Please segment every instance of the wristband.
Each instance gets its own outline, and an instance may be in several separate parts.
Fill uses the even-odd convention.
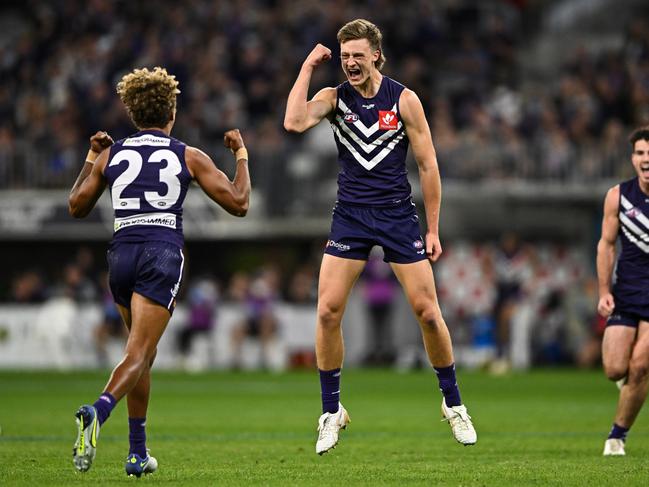
[[[100,154],[96,152],[91,149],[90,149],[87,154],[86,157],[85,162],[92,164],[94,164],[96,160],[99,155]]]
[[[248,160],[248,153],[246,148],[242,146],[242,148],[237,149],[236,152],[233,151],[235,158],[237,161],[241,159],[242,159]]]

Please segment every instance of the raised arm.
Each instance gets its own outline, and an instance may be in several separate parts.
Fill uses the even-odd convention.
[[[106,181],[103,175],[103,169],[108,159],[109,150],[104,150],[113,144],[113,139],[105,132],[99,131],[90,138],[90,142],[91,146],[81,171],[71,190],[69,197],[69,213],[76,218],[82,218],[88,215],[93,208],[106,187]]]
[[[223,144],[234,152],[236,160],[236,172],[232,181],[220,170],[215,166],[211,158],[199,149],[190,146],[186,148],[185,158],[190,172],[204,192],[230,214],[241,217],[245,216],[249,207],[249,199],[251,188],[250,178],[248,168],[248,155],[238,129],[225,132]]]
[[[335,109],[336,97],[336,88],[325,88],[319,91],[311,101],[307,101],[309,85],[314,69],[331,58],[331,50],[318,43],[305,60],[288,97],[284,122],[284,128],[288,131],[301,133],[316,125]]]
[[[605,198],[601,237],[598,243],[597,250],[597,270],[599,293],[598,311],[602,316],[606,317],[610,315],[614,308],[614,299],[611,292],[611,281],[615,258],[615,248],[619,227],[619,184],[609,189]]]
[[[425,238],[427,255],[432,262],[436,261],[442,253],[442,249],[439,237],[439,217],[441,202],[441,181],[435,152],[430,131],[421,102],[413,91],[405,89],[400,96],[399,109],[419,170],[420,180],[426,215],[427,229]]]

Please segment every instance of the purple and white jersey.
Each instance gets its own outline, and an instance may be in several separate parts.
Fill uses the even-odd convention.
[[[103,171],[110,189],[115,218],[113,242],[131,242],[162,241],[171,243],[182,247],[184,241],[182,227],[182,207],[189,184],[192,178],[185,162],[185,144],[168,136],[160,130],[144,130],[117,142],[111,146],[108,163]]]
[[[341,167],[338,177],[338,202],[372,206],[389,206],[410,197],[411,191],[405,163],[409,142],[399,113],[399,98],[405,87],[399,83],[383,75],[380,87],[374,98],[364,98],[347,81],[338,86],[336,108],[331,124],[339,154],[338,160]]]
[[[637,177],[620,184],[619,219],[619,235],[622,249],[618,259],[616,273],[617,279],[614,288],[614,294],[621,297],[627,302],[645,306],[649,305],[649,196],[641,191]]]

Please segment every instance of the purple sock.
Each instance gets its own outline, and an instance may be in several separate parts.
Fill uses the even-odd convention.
[[[609,434],[608,439],[620,439],[624,441],[626,440],[626,437],[629,430],[629,428],[625,428],[620,426],[615,423],[614,423],[612,428]]]
[[[117,402],[115,398],[108,392],[103,392],[97,401],[92,405],[96,408],[99,424],[102,425],[107,420],[115,406]]]
[[[457,406],[462,404],[459,390],[457,384],[455,373],[455,365],[453,364],[447,367],[433,367],[437,375],[440,389],[445,399],[446,405],[449,407]]]
[[[146,446],[146,435],[145,430],[146,418],[128,418],[129,426],[129,454],[136,454],[142,458],[147,457]]]
[[[338,411],[340,394],[340,382],[341,368],[331,370],[327,371],[319,370],[321,387],[322,407],[323,413],[329,412],[330,413],[334,413]]]

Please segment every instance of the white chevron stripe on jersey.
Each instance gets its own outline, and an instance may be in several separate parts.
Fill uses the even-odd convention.
[[[368,143],[359,138],[357,134],[347,126],[342,117],[339,114],[336,118],[337,126],[345,132],[353,141],[357,143],[364,152],[369,155],[373,151],[380,147],[383,142],[398,133],[402,126],[401,122],[398,123],[396,130],[387,131],[379,137]]]
[[[636,220],[641,223],[646,227],[645,231],[649,231],[649,218],[642,213],[638,209],[638,214],[635,216]],[[633,204],[623,195],[621,195],[621,202],[625,209],[629,209],[633,208]]]
[[[388,155],[405,135],[405,131],[390,141],[385,148],[370,160],[368,160],[359,153],[354,147],[340,132],[339,128],[335,124],[331,124],[332,128],[336,137],[350,152],[356,161],[360,163],[365,169],[370,170],[374,168],[379,163]]]
[[[366,127],[359,119],[352,123],[364,136],[368,138],[379,130],[379,123],[378,119],[371,127]],[[339,98],[338,101],[339,108],[343,111],[343,114],[350,111],[346,104]],[[397,107],[397,103],[395,103],[391,110],[396,114]]]
[[[632,203],[623,195],[620,195],[620,200],[623,207],[628,210],[629,209],[633,207]]]
[[[627,226],[622,225],[621,228],[626,237],[639,248],[643,251],[649,254],[649,245],[639,241],[638,240],[626,227]]]
[[[620,212],[619,217],[621,222],[623,226],[627,228],[631,231],[645,243],[649,244],[649,235],[639,227],[629,218],[622,212]]]

